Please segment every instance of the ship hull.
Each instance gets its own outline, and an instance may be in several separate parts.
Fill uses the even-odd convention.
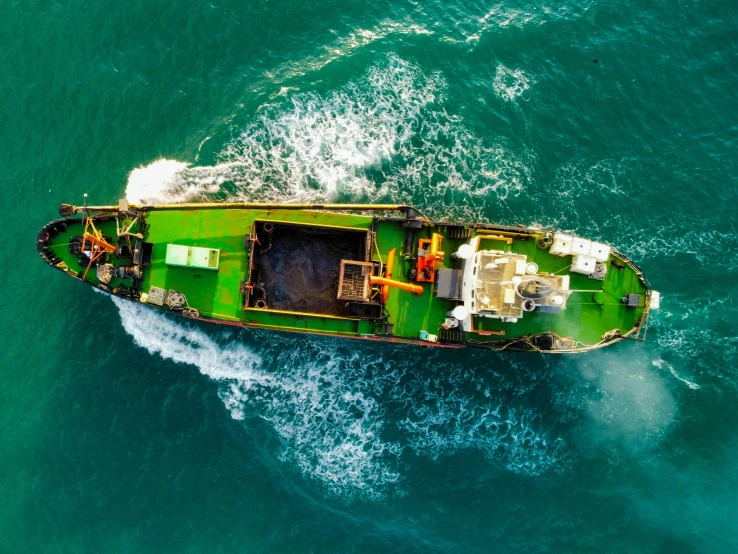
[[[37,253],[52,267],[103,292],[155,310],[213,324],[421,346],[554,353],[581,353],[631,339],[644,339],[653,292],[635,263],[608,247],[604,276],[576,273],[577,255],[556,253],[550,243],[556,232],[533,228],[431,221],[401,206],[404,217],[365,215],[369,206],[361,206],[361,216],[323,206],[312,209],[276,206],[186,205],[179,207],[134,207],[116,206],[80,209],[43,227],[36,239]],[[349,279],[357,280],[357,272],[360,291],[349,289]],[[533,286],[538,296],[526,296]]]

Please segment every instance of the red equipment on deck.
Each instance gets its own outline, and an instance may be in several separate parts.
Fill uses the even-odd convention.
[[[433,233],[431,239],[420,239],[418,245],[417,275],[416,280],[420,282],[435,282],[436,264],[443,263],[444,253],[441,249],[443,236],[437,233]]]

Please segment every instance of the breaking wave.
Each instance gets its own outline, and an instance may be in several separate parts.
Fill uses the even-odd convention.
[[[488,144],[473,133],[459,116],[448,113],[444,107],[446,82],[439,73],[425,74],[419,66],[389,55],[385,60],[370,67],[362,77],[328,93],[289,92],[274,103],[263,106],[258,117],[222,149],[215,166],[190,166],[178,161],[160,160],[132,172],[126,193],[129,200],[141,202],[219,199],[258,201],[321,201],[344,198],[354,201],[422,201],[430,195],[436,200],[425,206],[430,212],[449,217],[449,206],[444,206],[444,193],[452,194],[450,206],[472,205],[476,215],[484,211],[484,204],[519,195],[531,178],[531,172],[525,156],[516,155],[503,141]]]
[[[135,204],[142,204],[173,203],[185,201],[197,194],[197,190],[189,189],[185,182],[184,172],[188,167],[188,163],[165,159],[160,159],[146,166],[134,169],[129,175],[126,191],[126,199]]]

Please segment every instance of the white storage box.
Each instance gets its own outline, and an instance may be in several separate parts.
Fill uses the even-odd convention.
[[[217,271],[219,267],[219,262],[220,250],[218,249],[168,244],[167,246],[165,263],[170,266],[189,267],[193,268],[213,270]]]
[[[571,272],[576,273],[588,275],[592,274],[594,272],[596,263],[597,263],[595,259],[589,256],[583,255],[579,255],[573,257],[571,268]]]
[[[566,256],[571,254],[572,248],[573,237],[562,233],[555,233],[553,236],[553,242],[550,248],[550,254],[558,256]]]
[[[605,263],[608,259],[610,254],[611,248],[604,244],[593,242],[591,244],[589,255],[599,262]]]
[[[591,241],[585,239],[579,238],[574,238],[572,242],[572,246],[571,251],[572,256],[582,255],[589,256],[591,247]]]

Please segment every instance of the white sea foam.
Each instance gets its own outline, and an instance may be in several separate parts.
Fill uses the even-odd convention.
[[[435,459],[469,449],[480,450],[492,461],[515,473],[530,475],[537,475],[552,469],[563,471],[565,467],[565,442],[559,437],[551,436],[543,426],[540,415],[530,408],[511,406],[506,393],[507,386],[502,378],[490,379],[491,374],[449,364],[435,364],[431,375],[416,375],[405,381],[401,390],[394,391],[397,402],[405,402],[406,408],[399,414],[398,427],[406,432],[407,445],[417,453]]]
[[[514,101],[521,96],[525,100],[527,99],[523,96],[526,91],[529,90],[533,80],[530,76],[520,69],[510,69],[502,65],[498,65],[493,82],[493,88],[498,97],[507,102]]]
[[[262,403],[246,405],[245,409],[260,409],[286,443],[282,458],[295,461],[304,473],[319,479],[339,495],[359,493],[372,497],[382,496],[391,490],[396,494],[401,492],[399,467],[400,443],[382,438],[382,433],[386,423],[384,409],[377,397],[375,389],[382,386],[390,378],[388,374],[382,375],[372,369],[383,365],[381,360],[372,360],[367,364],[356,354],[340,348],[324,348],[317,344],[289,340],[284,343],[273,361],[275,370],[280,376],[280,389],[262,390]]]
[[[188,164],[174,160],[160,159],[146,166],[143,166],[133,170],[129,175],[126,191],[126,198],[131,202],[137,204],[167,202],[171,197],[172,191],[183,184],[181,174]]]
[[[512,195],[519,195],[531,177],[527,161],[514,153],[503,143],[487,144],[467,128],[460,117],[447,113],[444,107],[446,83],[440,74],[425,74],[420,67],[391,55],[369,69],[362,78],[325,94],[302,92],[279,97],[275,103],[264,106],[256,120],[247,126],[219,155],[219,164],[209,167],[197,167],[162,159],[132,172],[126,193],[131,201],[206,199],[226,189],[230,200],[301,202],[328,200],[343,196],[355,201],[411,201],[431,196],[436,200],[425,207],[445,217],[457,215],[437,201],[447,191],[454,191],[478,212],[483,211],[485,202],[503,200]]]
[[[561,3],[554,8],[550,4],[526,3],[522,9],[505,3],[497,3],[481,17],[470,17],[466,20],[460,19],[456,12],[451,12],[454,16],[450,22],[445,25],[449,29],[446,31],[453,35],[460,33],[464,36],[467,43],[477,43],[486,32],[494,32],[499,33],[500,28],[513,27],[522,27],[532,25],[542,26],[549,22],[561,19],[568,20],[579,18],[586,14],[590,5],[596,0],[587,0],[586,2],[570,3]],[[457,42],[454,38],[448,37],[450,41]],[[469,5],[467,9],[473,9]]]
[[[301,77],[308,73],[317,71],[338,59],[346,57],[374,42],[380,41],[391,35],[431,35],[435,33],[422,25],[386,20],[370,29],[356,29],[323,49],[321,53],[314,58],[306,60],[291,61],[268,72],[268,77],[270,81],[284,82],[292,79]],[[280,95],[286,90],[283,88]]]
[[[260,358],[249,349],[237,343],[230,344],[228,348],[224,349],[205,333],[197,329],[181,323],[138,304],[118,298],[111,297],[118,308],[124,329],[131,335],[136,344],[149,351],[176,362],[194,365],[204,374],[215,380],[236,380],[251,385],[257,383],[268,386],[274,382],[273,377],[259,370]],[[241,419],[244,415],[234,407],[232,413],[236,419]]]
[[[369,69],[364,78],[324,95],[302,93],[292,96],[288,105],[283,102],[267,106],[258,120],[246,128],[238,139],[228,146],[220,158],[225,162],[237,164],[248,179],[242,178],[239,193],[250,197],[276,194],[297,199],[325,198],[345,194],[356,200],[374,200],[387,196],[397,199],[409,199],[421,191],[440,193],[449,188],[464,192],[473,197],[484,197],[493,192],[501,198],[520,191],[527,176],[527,168],[502,145],[486,145],[470,132],[459,117],[448,114],[443,108],[446,84],[440,73],[428,75],[415,65],[392,56]]]
[[[138,345],[173,362],[191,364],[217,383],[221,399],[235,420],[258,417],[270,423],[282,442],[281,458],[296,464],[305,475],[318,480],[339,496],[361,495],[374,498],[402,493],[402,452],[406,449],[434,459],[470,449],[481,450],[492,462],[519,474],[538,475],[551,469],[562,470],[564,442],[541,429],[541,418],[528,408],[511,408],[484,376],[460,367],[442,365],[430,378],[416,373],[410,364],[384,360],[368,349],[293,338],[272,337],[276,343],[257,352],[224,335],[214,338],[194,326],[124,300],[115,299],[124,328]]]
[[[613,236],[620,231],[621,223],[625,234],[632,232],[633,226],[632,218],[620,222],[618,208],[629,203],[633,185],[628,176],[630,159],[604,159],[595,163],[575,162],[568,163],[557,169],[555,177],[550,185],[536,191],[531,191],[531,198],[540,211],[537,217],[546,224],[562,230],[570,230],[592,239],[602,239],[607,238],[609,242],[613,240]],[[608,210],[607,229],[600,229],[598,222],[603,220],[603,210]],[[618,247],[622,246],[621,241],[617,241]],[[608,199],[603,203],[602,198]]]
[[[625,157],[624,159],[604,159],[593,164],[571,163],[565,165],[558,169],[555,181],[557,194],[569,201],[593,196],[606,195],[627,195],[631,190],[628,174],[630,170],[629,164],[634,160]]]
[[[686,309],[670,301],[670,312],[658,313],[651,316],[649,327],[649,338],[654,337],[660,349],[678,358],[680,368],[679,372],[689,371],[692,376],[702,378],[721,378],[731,385],[735,386],[733,365],[724,361],[737,359],[738,353],[738,337],[732,334],[726,334],[726,330],[731,329],[731,323],[735,320],[733,310],[719,306],[712,312],[708,309]],[[727,325],[709,317],[719,313],[722,308]],[[697,298],[695,305],[701,303]]]
[[[198,329],[124,300],[114,298],[124,327],[138,345],[166,359],[195,366],[204,374],[218,383],[220,396],[234,419],[241,420],[248,416],[259,417],[271,423],[283,442],[282,458],[294,460],[304,473],[320,480],[338,494],[352,494],[358,491],[368,496],[385,494],[387,485],[398,482],[399,476],[395,468],[400,450],[398,445],[381,440],[379,435],[383,425],[382,410],[375,398],[366,394],[353,380],[362,378],[355,371],[362,371],[355,357],[323,353],[316,345],[298,348],[286,340],[276,357],[274,373],[265,371],[262,357],[243,345],[224,337],[217,341]]]
[[[131,202],[137,204],[162,204],[183,202],[206,198],[208,194],[218,193],[224,183],[235,180],[238,173],[238,168],[234,168],[231,164],[223,164],[213,167],[205,167],[191,166],[184,162],[166,159],[159,159],[148,165],[133,170],[129,175],[126,191],[126,198]]]
[[[564,443],[561,438],[548,439],[536,426],[540,424],[540,417],[530,410],[518,411],[493,401],[479,405],[472,404],[469,398],[458,398],[452,393],[449,398],[437,398],[429,405],[422,404],[411,406],[409,417],[398,424],[408,432],[410,447],[417,452],[435,459],[467,449],[479,449],[492,461],[502,461],[507,469],[519,474],[538,475],[554,467],[562,460]]]

